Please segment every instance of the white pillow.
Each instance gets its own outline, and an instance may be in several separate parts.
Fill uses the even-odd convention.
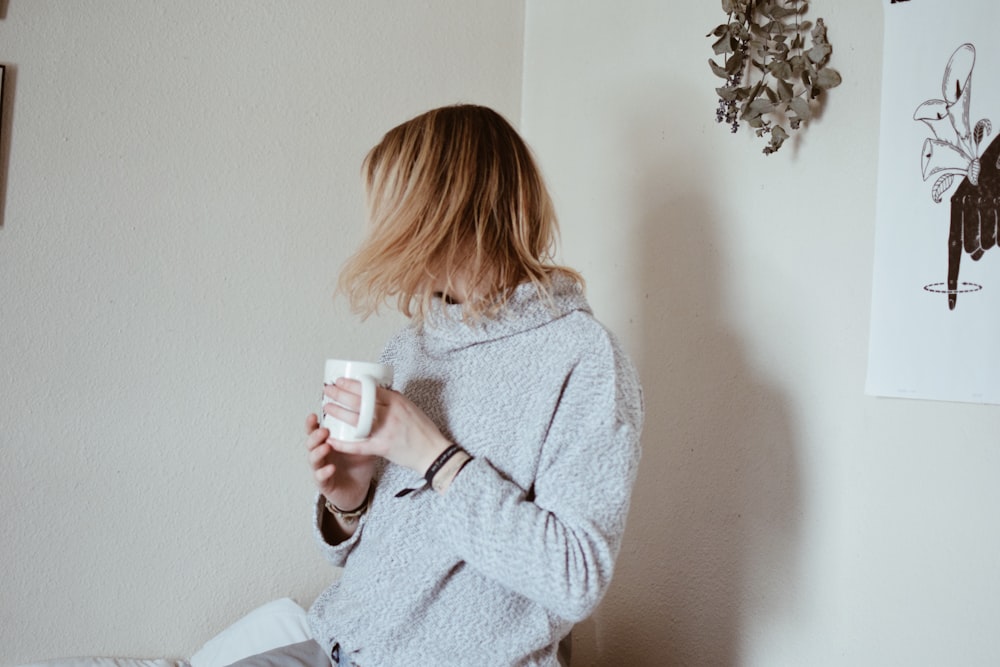
[[[289,598],[282,598],[266,604],[252,611],[206,643],[201,649],[190,658],[190,667],[224,667],[249,656],[311,639],[305,610]]]

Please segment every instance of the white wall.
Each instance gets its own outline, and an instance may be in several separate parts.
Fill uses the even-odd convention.
[[[361,324],[330,298],[338,266],[359,239],[362,217],[358,172],[363,154],[389,127],[427,108],[465,100],[488,104],[518,121],[523,37],[523,2],[466,0],[335,2],[212,0],[33,0],[0,4],[0,61],[15,69],[0,258],[0,665],[71,654],[183,656],[257,604],[288,594],[307,605],[331,577],[304,528],[313,489],[302,445],[304,414],[317,406],[326,356],[373,356],[398,320],[388,316]]]
[[[1000,665],[1000,520],[1000,410],[995,407],[879,399],[863,395],[867,357],[874,228],[882,31],[882,3],[866,0],[811,3],[810,18],[825,17],[844,85],[832,91],[821,117],[796,141],[768,158],[748,129],[734,136],[714,122],[716,80],[708,68],[710,30],[725,19],[718,2],[540,0],[527,3],[523,129],[541,158],[562,215],[565,260],[584,269],[595,310],[623,339],[641,366],[648,410],[643,463],[616,580],[599,613],[576,632],[574,666],[748,665],[775,666]]]
[[[337,267],[359,237],[358,164],[365,150],[392,124],[431,106],[465,99],[493,105],[516,120],[521,99],[521,43],[526,41],[522,124],[546,171],[563,220],[565,259],[584,270],[597,314],[619,333],[642,367],[648,411],[645,455],[618,575],[600,612],[576,631],[574,665],[983,665],[1000,663],[1000,540],[994,508],[1000,504],[1000,412],[991,407],[878,399],[863,396],[869,318],[881,53],[881,7],[869,0],[814,3],[811,15],[826,17],[844,84],[800,141],[765,159],[755,138],[716,126],[706,33],[723,18],[716,2],[538,0],[527,4],[504,2],[195,2],[33,0],[9,3],[0,25],[0,61],[16,67],[0,260],[0,664],[70,654],[185,655],[248,608],[285,594],[307,604],[329,577],[301,524],[313,491],[301,450],[301,421],[318,397],[320,363],[327,354],[374,354],[398,320],[387,316],[361,325],[329,297]]]

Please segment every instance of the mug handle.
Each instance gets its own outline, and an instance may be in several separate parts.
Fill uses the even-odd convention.
[[[369,437],[373,424],[375,408],[376,382],[372,376],[368,375],[360,375],[357,379],[360,381],[362,390],[361,395],[361,403],[358,421],[355,431],[355,437],[359,439],[364,439]]]

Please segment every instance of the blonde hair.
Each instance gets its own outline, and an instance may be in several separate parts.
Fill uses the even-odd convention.
[[[582,284],[582,277],[572,269],[554,264],[552,256],[559,231],[553,204],[528,146],[504,117],[487,107],[462,105],[433,109],[390,130],[368,154],[362,166],[370,227],[368,236],[341,271],[337,288],[348,297],[353,310],[367,317],[393,297],[400,312],[422,320],[431,302],[436,282],[453,287],[457,271],[463,271],[473,295],[463,303],[462,316],[467,319],[495,316],[516,286],[530,280],[546,295],[554,274],[565,274]]]

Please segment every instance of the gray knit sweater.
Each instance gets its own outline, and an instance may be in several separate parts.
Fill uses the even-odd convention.
[[[388,463],[381,472],[372,504],[352,538],[338,545],[327,544],[317,530],[322,505],[317,502],[315,534],[329,561],[344,568],[341,578],[320,595],[308,613],[314,638],[329,651],[334,642],[341,644],[341,656],[362,667],[555,665],[557,645],[575,623],[591,614],[610,582],[624,527],[639,458],[642,400],[637,374],[614,337],[594,319],[580,288],[569,279],[557,279],[549,302],[527,283],[517,288],[502,316],[471,326],[460,321],[460,307],[437,302],[423,325],[406,328],[387,344],[382,360],[395,368],[394,387],[423,409],[445,435],[474,455],[443,496],[426,487],[419,473]],[[401,497],[396,494],[407,488],[418,490]]]

